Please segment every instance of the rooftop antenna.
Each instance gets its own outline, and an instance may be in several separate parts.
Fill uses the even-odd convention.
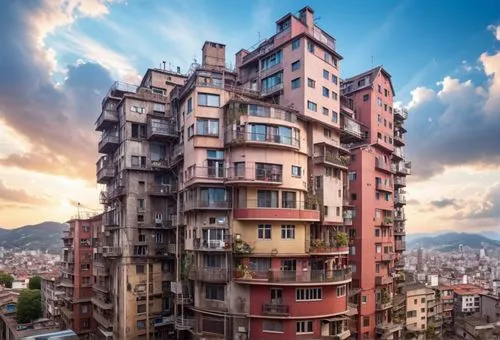
[[[162,61],[163,65],[163,70],[165,70],[166,61]]]
[[[314,19],[314,23],[318,23],[316,22],[318,21],[322,18],[320,16],[315,18]]]

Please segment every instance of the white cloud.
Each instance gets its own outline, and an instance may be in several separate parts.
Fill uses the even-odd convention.
[[[491,115],[500,115],[500,52],[493,55],[490,55],[486,53],[482,54],[479,59],[483,66],[485,74],[490,77],[490,81],[488,89],[488,98],[485,104],[485,111]]]
[[[490,25],[486,28],[491,31],[492,31],[496,39],[500,41],[500,25],[496,26],[494,25]]]
[[[431,100],[435,97],[435,92],[431,89],[424,87],[418,87],[411,91],[412,99],[408,105],[408,109],[412,109]]]

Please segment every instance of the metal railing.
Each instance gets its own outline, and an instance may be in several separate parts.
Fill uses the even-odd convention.
[[[269,118],[277,119],[282,120],[293,123],[297,122],[297,117],[295,113],[289,112],[281,109],[253,104],[248,104],[247,115],[252,117]],[[244,104],[239,104],[242,105]]]
[[[348,117],[342,116],[341,119],[342,122],[341,126],[342,130],[358,138],[362,138],[361,125],[356,121],[355,120]]]
[[[393,112],[395,117],[400,119],[405,120],[408,118],[408,111],[406,109],[402,108],[398,109],[399,108],[394,108]]]
[[[155,195],[162,196],[173,195],[177,193],[178,189],[178,188],[177,184],[153,184],[149,186],[148,191],[150,195]]]
[[[270,143],[272,144],[288,146],[296,148],[300,148],[300,139],[298,138],[276,134],[268,133],[264,134],[260,133],[237,131],[230,130],[225,132],[225,143],[243,143],[247,142],[254,143]]]
[[[307,202],[297,200],[293,200],[263,199],[247,199],[245,200],[236,200],[236,205],[235,209],[249,209],[247,208],[256,209],[284,209],[307,210],[318,210],[314,205]]]
[[[351,280],[352,276],[350,268],[345,269],[327,270],[290,271],[272,270],[264,271],[250,271],[251,279],[249,280],[266,280],[269,282],[298,283],[302,282],[305,283],[338,282]],[[245,276],[238,279],[248,280]]]
[[[184,317],[185,318],[180,317],[177,317],[176,321],[175,319],[175,327],[178,329],[188,329],[193,327],[194,325],[194,318],[190,318]]]
[[[383,162],[381,159],[377,158],[376,157],[375,163],[375,167],[381,170],[383,170],[389,172],[394,172],[395,170],[395,166],[392,164]]]
[[[264,96],[270,95],[278,91],[281,91],[283,88],[283,83],[279,83],[281,84],[277,84],[271,87],[266,88],[262,88],[261,91],[261,95]]]
[[[201,178],[217,180],[217,179],[224,180],[225,178],[226,169],[222,165],[218,167],[214,166],[201,166],[196,164],[189,167],[186,173],[185,177],[185,181],[187,182],[193,179],[197,178]]]
[[[282,169],[265,169],[261,167],[257,166],[251,166],[247,167],[232,167],[228,168],[226,179],[234,181],[260,181],[270,183],[282,183],[283,179],[283,174]]]
[[[401,196],[395,196],[394,198],[394,202],[397,204],[402,204],[402,205],[406,204],[406,200],[405,196],[399,195]]]
[[[198,238],[194,240],[194,248],[199,250],[212,251],[232,251],[232,240],[231,236],[227,235],[222,239],[214,239]]]
[[[176,125],[176,122],[171,120],[154,117],[149,116],[147,121],[148,127],[148,138],[168,138],[177,137],[178,133]]]
[[[396,240],[395,243],[395,250],[398,251],[402,251],[406,250],[406,241],[402,240]]]
[[[112,103],[107,103],[103,109],[96,122],[95,123],[96,129],[100,129],[105,122],[109,122],[110,124],[114,124],[118,123],[118,114],[116,106],[116,104]]]
[[[285,304],[268,303],[264,303],[263,305],[262,303],[262,314],[265,315],[280,315],[285,316],[290,314],[289,309],[289,305]]]
[[[230,209],[232,205],[230,199],[227,199],[222,201],[218,201],[202,199],[193,199],[195,200],[186,201],[185,204],[185,210],[198,209]]]
[[[328,153],[328,152],[323,154],[314,156],[314,162],[317,164],[322,164],[327,163],[342,167],[347,167],[349,162],[343,159],[338,155],[330,153]]]
[[[231,272],[228,268],[210,267],[202,267],[196,266],[191,268],[189,275],[191,279],[193,279],[208,282],[228,282],[231,278]]]
[[[113,146],[113,147],[117,147],[120,142],[119,136],[117,134],[103,133],[101,138],[98,144],[98,147],[99,151],[106,150],[107,150]]]
[[[406,179],[403,177],[395,177],[394,180],[394,184],[398,186],[406,186]]]

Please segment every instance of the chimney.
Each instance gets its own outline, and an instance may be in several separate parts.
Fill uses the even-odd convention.
[[[206,41],[202,48],[202,66],[206,67],[225,68],[225,45],[223,44],[207,41]]]
[[[309,27],[313,27],[314,23],[314,12],[312,8],[308,6],[305,7],[299,11],[299,15],[300,19],[305,25]]]

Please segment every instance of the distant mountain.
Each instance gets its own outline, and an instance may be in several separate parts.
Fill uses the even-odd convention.
[[[456,250],[460,244],[467,246],[473,249],[480,249],[484,247],[500,247],[500,241],[491,239],[481,235],[476,234],[460,233],[449,232],[435,236],[429,236],[419,237],[408,241],[409,248],[419,248],[417,247],[433,248],[437,250],[446,251]]]
[[[36,225],[29,225],[13,229],[6,229],[0,228],[0,247],[3,247],[7,249],[24,250],[35,250],[39,249],[43,251],[47,250],[51,253],[60,253],[62,246],[62,242],[61,238],[63,229],[64,231],[69,227],[65,224],[54,222],[44,222]]]

